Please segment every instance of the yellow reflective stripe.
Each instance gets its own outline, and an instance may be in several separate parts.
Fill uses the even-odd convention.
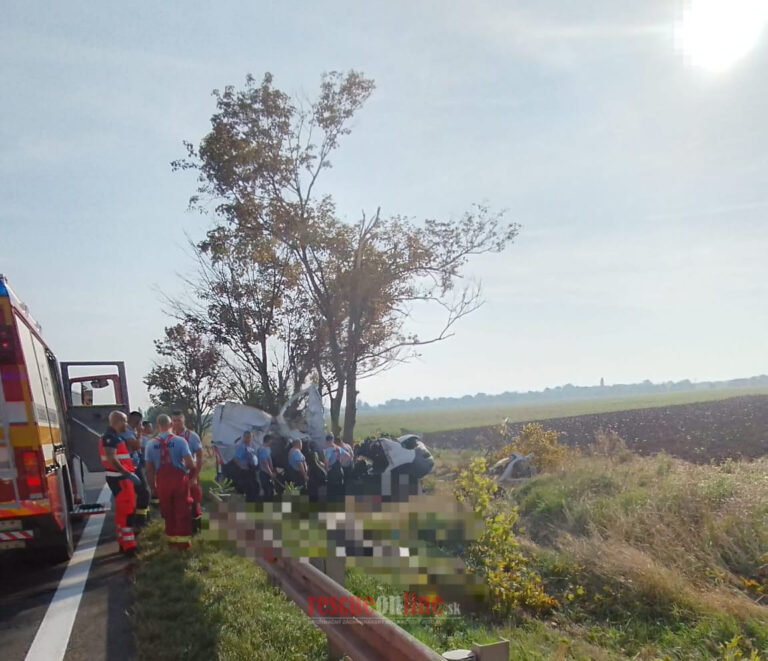
[[[137,508],[135,511],[136,514],[147,514],[148,510],[148,508]]]
[[[166,535],[167,541],[173,543],[182,543],[191,541],[191,536],[178,536]]]

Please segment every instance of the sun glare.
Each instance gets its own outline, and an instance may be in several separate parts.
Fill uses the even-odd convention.
[[[750,52],[756,45],[768,21],[768,0],[689,0],[685,5],[681,19],[675,29],[675,43],[690,64],[713,72],[724,71]]]

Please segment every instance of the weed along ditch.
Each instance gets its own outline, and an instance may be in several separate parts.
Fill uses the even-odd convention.
[[[225,483],[214,483],[208,494],[206,530],[187,556],[163,549],[156,523],[145,534],[142,562],[135,576],[136,605],[132,615],[141,658],[238,658],[250,639],[282,658],[390,658],[435,659],[443,658],[508,659],[759,659],[768,645],[768,616],[764,602],[768,540],[768,459],[728,461],[717,464],[694,464],[663,454],[647,457],[633,454],[616,434],[602,433],[591,446],[578,451],[561,444],[557,432],[532,424],[511,439],[508,447],[469,459],[451,451],[437,452],[434,476],[422,494],[402,501],[352,496],[343,501],[316,503],[291,490],[272,503],[247,503]],[[533,476],[501,485],[491,466],[512,451],[535,455]],[[195,622],[193,644],[184,636],[155,647],[161,631],[179,616]],[[164,609],[169,594],[184,607]]]

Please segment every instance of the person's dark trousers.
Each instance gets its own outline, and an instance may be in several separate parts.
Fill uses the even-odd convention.
[[[256,502],[259,500],[260,492],[259,481],[255,469],[250,469],[243,472],[245,500],[248,503]]]
[[[269,474],[264,471],[259,471],[259,479],[261,487],[263,499],[266,501],[271,501],[274,497],[274,487],[272,479]]]
[[[134,529],[139,530],[147,525],[149,518],[150,491],[147,480],[144,466],[140,466],[135,472],[141,480],[141,484],[135,487],[136,495],[136,506],[134,518]]]
[[[244,494],[246,502],[256,502],[259,497],[259,485],[257,477],[254,470],[244,470],[233,460],[226,464],[224,472],[225,476],[232,481],[235,489],[237,493]]]
[[[336,462],[329,470],[327,474],[327,495],[330,500],[337,500],[344,497],[344,475],[340,463]]]

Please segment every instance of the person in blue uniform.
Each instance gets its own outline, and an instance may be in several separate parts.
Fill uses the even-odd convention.
[[[332,500],[344,495],[344,477],[341,459],[341,449],[335,444],[333,435],[329,434],[326,437],[326,446],[324,449],[324,455],[327,473],[327,483],[328,497]]]
[[[262,445],[257,449],[258,471],[258,475],[264,501],[269,501],[273,499],[274,495],[274,486],[275,474],[271,452],[271,436],[267,433],[262,440]]]
[[[237,492],[245,495],[246,502],[256,502],[259,497],[259,484],[256,472],[258,465],[258,458],[254,445],[251,431],[245,431],[236,446],[233,458],[225,467],[225,476],[232,480]]]
[[[146,526],[149,516],[150,491],[146,477],[142,440],[142,414],[137,411],[131,411],[128,416],[128,424],[123,436],[129,449],[136,473],[142,483],[136,487],[136,506],[134,518],[134,528],[136,533]]]
[[[288,478],[290,482],[299,487],[306,489],[308,485],[308,470],[306,460],[301,450],[302,442],[299,438],[293,441],[288,454]]]

